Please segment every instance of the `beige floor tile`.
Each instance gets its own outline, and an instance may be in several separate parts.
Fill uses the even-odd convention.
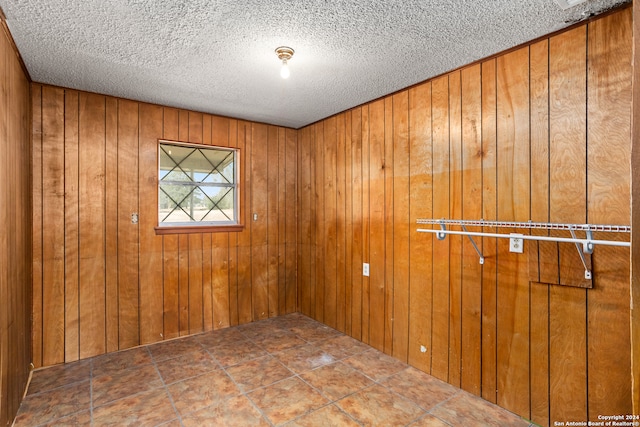
[[[145,365],[140,367],[117,372],[112,370],[112,374],[101,375],[93,378],[92,383],[93,390],[92,393],[94,406],[101,406],[109,402],[163,386],[163,382],[158,374],[154,365]]]
[[[364,425],[377,426],[400,426],[409,424],[426,413],[412,402],[399,396],[387,389],[379,385],[374,385],[342,399],[336,402],[337,406],[347,413],[356,420]]]
[[[427,414],[415,422],[409,425],[411,427],[449,427],[450,425],[432,415]]]
[[[206,373],[220,368],[212,356],[201,348],[200,349],[172,359],[165,360],[156,364],[162,378],[166,384],[170,384],[179,381]]]
[[[258,336],[251,339],[251,340],[269,353],[274,353],[283,351],[291,348],[298,347],[307,344],[306,342],[291,332],[282,330],[278,330],[267,334]]]
[[[496,426],[494,427],[506,426],[519,427],[517,426],[527,427],[531,424],[514,414],[489,402],[465,392],[462,391],[449,400],[433,409],[430,413],[435,416],[453,425]]]
[[[56,427],[87,426],[91,426],[91,410],[85,410],[62,418],[60,418],[46,424],[40,426],[42,427]]]
[[[280,425],[320,407],[327,404],[328,400],[323,397],[308,385],[298,378],[294,377],[276,383],[269,386],[252,391],[248,396],[262,411],[269,419],[273,424]]]
[[[91,405],[90,381],[87,380],[82,382],[72,384],[62,387],[36,394],[29,395],[23,400],[15,421],[15,427],[26,426],[33,426],[48,423],[78,412],[90,409]]]
[[[231,427],[268,426],[270,425],[260,413],[245,396],[237,396],[215,405],[210,406],[181,418],[184,427],[199,427],[220,426]]]
[[[356,427],[361,426],[340,409],[334,405],[329,405],[301,417],[291,422],[286,424],[286,427]]]
[[[275,357],[283,363],[288,368],[296,373],[301,373],[335,362],[334,358],[313,344],[308,344],[303,346],[291,349],[275,354]]]
[[[131,426],[156,425],[176,419],[177,415],[172,405],[166,390],[162,388],[139,394],[115,401],[95,409],[93,413],[94,425],[99,426]]]
[[[339,362],[333,364],[327,365],[301,375],[302,378],[326,396],[333,401],[338,400],[348,395],[360,390],[373,384],[371,380],[349,366]]]
[[[307,323],[302,323],[304,324],[289,327],[288,330],[307,342],[315,342],[342,335],[340,332],[328,326],[318,323],[313,324]]]
[[[182,425],[179,419],[175,419],[159,425],[156,427],[182,427]]]
[[[315,344],[320,348],[338,360],[346,358],[372,349],[371,347],[353,338],[346,335],[338,335],[329,338],[322,342]]]
[[[94,377],[107,374],[111,374],[123,370],[154,363],[147,347],[138,347],[131,349],[99,356],[93,359],[93,369],[92,374]]]
[[[215,404],[219,404],[232,397],[240,395],[240,390],[230,378],[223,370],[218,369],[206,374],[175,383],[168,386],[169,391],[173,399],[176,409],[183,415]]]
[[[273,323],[273,324],[282,329],[288,329],[292,327],[297,327],[308,324],[313,325],[320,324],[320,323],[300,313],[293,313],[277,317],[270,319]]]
[[[32,379],[28,390],[28,394],[33,394],[70,384],[90,379],[91,371],[91,360],[83,360],[83,361],[68,363],[69,364],[58,365],[34,371]]]
[[[223,366],[231,366],[267,355],[267,353],[261,348],[249,340],[243,338],[242,340],[225,343],[221,343],[212,347],[206,347],[213,355],[218,362]]]
[[[226,371],[238,385],[242,390],[246,392],[257,388],[266,386],[290,377],[294,374],[272,356],[266,356],[227,368]]]
[[[237,341],[245,340],[246,338],[237,327],[221,329],[201,334],[195,336],[196,341],[203,345],[207,349],[223,344],[228,344]]]
[[[237,330],[242,333],[244,337],[253,340],[260,340],[265,338],[270,335],[278,334],[286,331],[281,328],[279,328],[277,324],[272,321],[268,319],[257,322],[250,323],[238,326]]]
[[[413,368],[409,368],[381,381],[381,384],[412,401],[427,411],[458,393],[458,389],[447,383]]]
[[[158,362],[186,355],[203,349],[195,337],[186,337],[162,342],[148,346],[148,348],[155,362]]]
[[[381,352],[373,349],[356,355],[343,360],[343,363],[347,364],[357,370],[376,381],[377,381],[397,373],[407,368],[407,365]]]

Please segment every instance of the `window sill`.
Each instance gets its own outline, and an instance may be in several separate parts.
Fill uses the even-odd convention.
[[[212,233],[223,232],[240,232],[244,230],[245,227],[242,223],[237,225],[206,226],[177,226],[165,227],[155,226],[155,235],[178,234]]]

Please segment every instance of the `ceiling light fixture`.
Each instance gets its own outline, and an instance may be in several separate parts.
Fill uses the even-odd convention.
[[[556,3],[564,10],[566,10],[573,7],[585,2],[587,0],[555,0]]]
[[[282,66],[280,74],[283,79],[287,79],[290,75],[290,69],[289,71],[288,61],[293,57],[294,51],[291,47],[282,46],[275,49],[275,52],[280,60],[282,61]]]

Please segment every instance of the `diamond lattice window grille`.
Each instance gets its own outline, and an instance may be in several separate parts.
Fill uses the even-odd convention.
[[[238,209],[237,150],[223,147],[161,142],[159,147],[158,216],[160,226],[201,225],[229,225],[238,223]]]

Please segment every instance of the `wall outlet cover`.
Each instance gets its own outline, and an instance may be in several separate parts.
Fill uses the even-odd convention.
[[[511,233],[510,236],[510,249],[509,247],[510,252],[517,253],[523,253],[524,239],[522,238],[522,234]]]

